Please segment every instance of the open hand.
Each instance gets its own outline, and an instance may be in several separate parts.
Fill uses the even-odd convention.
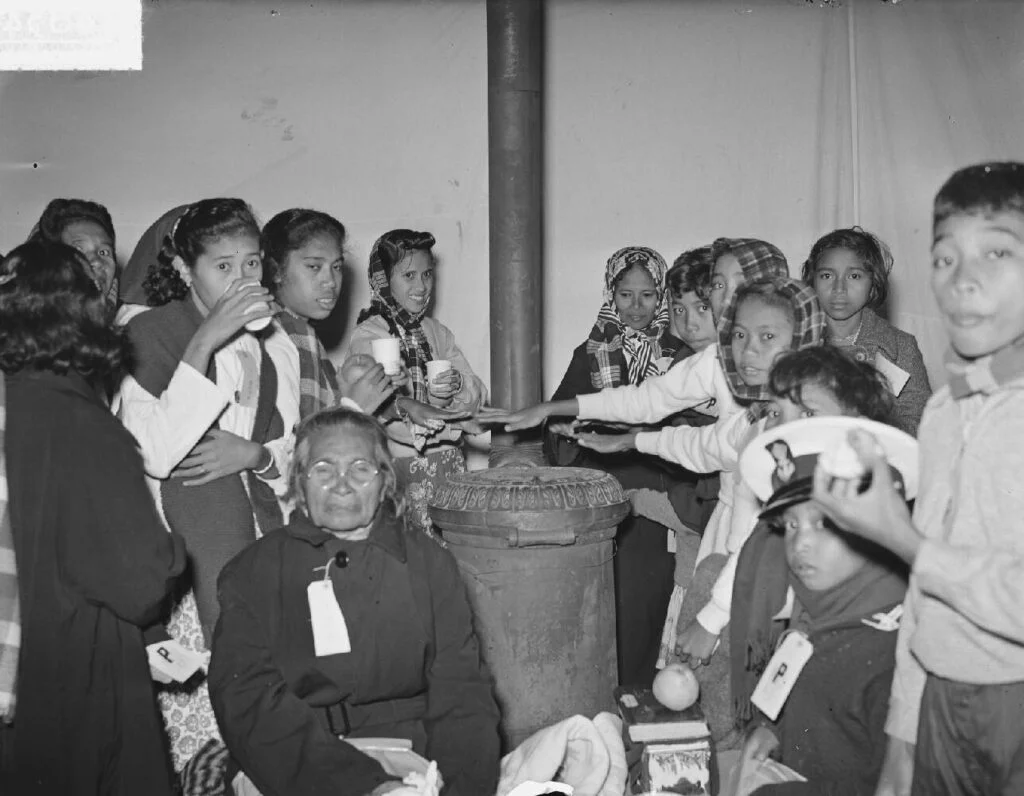
[[[512,412],[494,407],[482,407],[477,414],[477,419],[490,424],[504,424],[505,431],[512,432],[536,427],[542,424],[551,414],[549,403],[542,403],[518,411]]]
[[[702,627],[695,619],[679,634],[676,644],[676,654],[681,661],[689,664],[691,668],[708,665],[718,643],[719,638]]]
[[[596,451],[600,453],[614,453],[623,452],[635,449],[636,433],[618,434],[603,434],[591,432],[589,433],[579,433],[575,435],[577,442],[582,446]]]
[[[779,740],[769,727],[761,726],[754,729],[745,741],[741,755],[741,761],[744,763],[749,760],[764,762],[768,757],[779,745]]]
[[[572,439],[576,439],[576,426],[575,422],[558,421],[549,423],[547,427],[548,431],[554,434]]]
[[[263,454],[263,447],[257,443],[220,429],[213,429],[193,449],[180,464],[174,474],[179,477],[190,479],[183,482],[185,486],[197,486],[204,485],[225,476],[255,468]]]
[[[406,397],[400,397],[400,410],[406,414],[416,424],[423,427],[439,430],[452,421],[465,420],[471,418],[471,413],[468,409],[450,408],[441,408],[422,403]]]
[[[844,530],[888,548],[909,563],[913,563],[922,538],[912,523],[910,513],[904,499],[896,489],[888,463],[873,437],[867,432],[855,430],[849,433],[849,442],[872,477],[869,487],[862,492],[862,479],[833,478],[818,465],[814,474],[812,499],[831,520]]]

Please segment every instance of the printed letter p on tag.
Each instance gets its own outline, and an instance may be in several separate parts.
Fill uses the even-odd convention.
[[[804,667],[813,653],[813,646],[803,633],[791,632],[786,635],[768,664],[751,697],[751,702],[771,720],[775,721]]]

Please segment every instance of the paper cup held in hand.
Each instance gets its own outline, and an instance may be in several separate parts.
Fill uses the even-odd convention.
[[[250,321],[245,324],[245,328],[251,332],[257,332],[266,328],[272,322],[272,316],[267,316]],[[258,302],[249,306],[246,311],[247,314],[265,311],[269,309],[269,304],[266,302]]]
[[[371,350],[374,359],[383,366],[386,375],[398,375],[401,371],[401,365],[400,342],[398,338],[390,337],[371,340]]]
[[[433,382],[437,376],[444,374],[451,370],[452,366],[449,360],[440,359],[438,360],[431,360],[426,363],[426,370],[428,382]]]

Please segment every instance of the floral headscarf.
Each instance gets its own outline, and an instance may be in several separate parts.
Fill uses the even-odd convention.
[[[823,343],[826,325],[825,315],[821,308],[814,290],[800,281],[789,278],[781,279],[759,280],[759,283],[772,283],[777,289],[779,294],[790,301],[794,314],[795,326],[790,350],[798,350]],[[744,293],[742,286],[732,297],[724,308],[718,325],[719,359],[733,393],[740,401],[767,401],[770,397],[767,390],[767,385],[749,386],[741,378],[733,356],[731,344],[738,300]]]
[[[660,373],[657,362],[661,355],[659,340],[669,321],[665,281],[667,266],[663,257],[653,249],[637,246],[619,249],[608,259],[605,276],[604,301],[587,342],[592,384],[597,389],[619,386],[624,365],[626,370],[629,384],[638,384],[648,377]],[[620,317],[614,301],[614,290],[619,277],[628,269],[636,265],[642,266],[654,281],[658,294],[658,308],[651,323],[642,332],[631,328]]]

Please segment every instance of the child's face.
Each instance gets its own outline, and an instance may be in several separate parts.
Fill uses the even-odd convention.
[[[696,292],[690,291],[677,296],[670,294],[670,312],[672,332],[678,338],[682,340],[695,351],[699,352],[715,341],[716,332],[715,325],[709,302],[702,298]]]
[[[792,319],[781,308],[768,305],[753,297],[743,301],[737,309],[731,340],[732,354],[741,379],[749,386],[759,386],[767,382],[772,364],[777,356],[790,349],[794,331]]]
[[[783,515],[786,556],[791,571],[809,590],[820,591],[832,588],[846,581],[866,563],[864,557],[849,545],[840,531],[835,529],[820,510],[808,501],[787,508]]]
[[[847,410],[830,391],[815,383],[803,384],[800,390],[801,403],[797,403],[785,396],[773,396],[767,414],[765,429],[767,430],[799,419],[817,416],[835,416],[848,414]]]
[[[320,235],[313,238],[300,248],[289,252],[283,264],[283,278],[276,291],[276,297],[282,305],[300,317],[319,320],[328,317],[333,310],[339,298],[343,275],[343,256],[335,238],[329,235]]]
[[[1024,335],[1024,216],[1015,212],[1001,212],[988,216],[977,214],[958,214],[950,216],[936,226],[933,247],[932,288],[954,349],[965,358],[976,358],[996,352]]]
[[[655,317],[659,302],[657,286],[653,278],[644,268],[634,265],[621,274],[613,293],[614,303],[620,318],[631,328],[640,331],[648,327]]]
[[[724,254],[716,260],[711,276],[710,283],[709,299],[713,315],[716,323],[720,318],[724,307],[740,285],[744,283],[745,279],[742,268],[737,258],[731,254]]]
[[[95,282],[102,297],[106,296],[113,282],[116,271],[116,261],[113,241],[101,226],[91,221],[82,220],[73,222],[64,227],[60,237],[62,242],[73,247],[82,253],[88,262]]]
[[[814,287],[822,307],[829,318],[836,321],[846,321],[861,312],[868,303],[871,292],[871,276],[858,257],[852,252],[846,249],[833,249],[825,252],[819,262],[814,274]]]
[[[206,243],[204,249],[190,269],[192,278],[191,289],[194,295],[207,310],[211,310],[231,283],[242,278],[259,281],[262,276],[262,266],[259,251],[259,242],[255,235],[243,234],[223,237]]]
[[[432,298],[434,287],[434,259],[428,251],[415,250],[410,252],[398,263],[393,268],[389,283],[392,294],[398,305],[412,315],[419,315],[427,309]]]

